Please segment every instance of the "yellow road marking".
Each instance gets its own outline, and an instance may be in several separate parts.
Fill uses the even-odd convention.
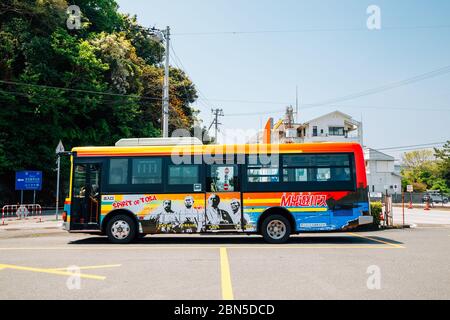
[[[232,287],[230,270],[227,252],[227,249],[224,247],[220,247],[220,254],[221,274],[221,278],[222,296],[223,300],[233,300],[233,292]]]
[[[22,271],[26,271],[51,274],[65,276],[72,276],[76,275],[82,278],[99,280],[103,280],[107,278],[103,276],[92,275],[88,274],[77,274],[70,272],[56,270],[40,268],[29,267],[13,265],[5,264],[0,264],[0,268],[18,270]]]
[[[354,236],[366,239],[377,242],[385,244],[398,248],[404,248],[403,246],[396,244],[387,242],[382,240],[376,239],[369,237],[365,236],[355,233],[353,233],[349,232],[348,234],[352,236]]]
[[[120,264],[115,264],[113,265],[107,265],[89,266],[79,267],[80,270],[100,269],[105,268],[110,268],[119,267],[122,265]],[[67,267],[62,267],[64,268],[52,268],[49,270],[67,270]]]

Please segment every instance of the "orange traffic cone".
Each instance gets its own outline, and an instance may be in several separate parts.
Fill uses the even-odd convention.
[[[425,206],[424,210],[429,211],[430,209],[430,205],[428,201],[427,201],[425,205]]]
[[[408,209],[413,209],[413,206],[411,200],[409,203]]]

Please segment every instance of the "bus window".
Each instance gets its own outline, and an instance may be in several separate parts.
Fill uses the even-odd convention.
[[[350,155],[346,154],[338,154],[318,155],[311,154],[307,155],[283,155],[283,182],[304,182],[308,181],[319,182],[344,181],[351,181]]]
[[[279,168],[278,161],[275,163],[262,164],[257,156],[248,156],[247,175],[247,181],[250,183],[268,183],[279,182]]]
[[[132,161],[132,184],[162,184],[162,158],[133,158]]]
[[[286,168],[284,169],[283,170],[283,182],[304,182],[308,181],[308,169],[306,168]]]
[[[199,165],[169,165],[169,169],[168,182],[169,185],[192,185],[200,183],[200,174]]]
[[[207,183],[209,192],[233,192],[239,190],[238,185],[238,169],[237,165],[211,165],[208,169],[208,181]]]
[[[334,181],[350,181],[351,179],[351,175],[350,168],[345,168],[337,167],[335,168],[331,168],[331,180]]]
[[[85,198],[86,194],[86,165],[82,164],[80,165],[76,165],[74,170],[73,185],[73,193],[75,198]]]
[[[110,159],[109,174],[109,184],[114,185],[122,185],[127,184],[128,176],[128,159]]]

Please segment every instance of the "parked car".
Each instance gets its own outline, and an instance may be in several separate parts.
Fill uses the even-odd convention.
[[[449,200],[448,197],[443,195],[439,193],[427,193],[423,195],[422,200],[423,203],[427,202],[436,203],[444,203],[444,204],[448,203]]]

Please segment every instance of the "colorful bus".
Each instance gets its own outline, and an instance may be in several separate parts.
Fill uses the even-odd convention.
[[[373,221],[369,211],[367,183],[362,148],[357,143],[313,143],[315,144],[243,145],[131,145],[107,147],[76,147],[71,152],[71,172],[69,196],[66,200],[63,214],[64,228],[70,232],[107,235],[112,243],[128,243],[139,237],[149,234],[196,234],[200,233],[259,234],[269,243],[285,243],[290,235],[300,233],[351,229]]]

